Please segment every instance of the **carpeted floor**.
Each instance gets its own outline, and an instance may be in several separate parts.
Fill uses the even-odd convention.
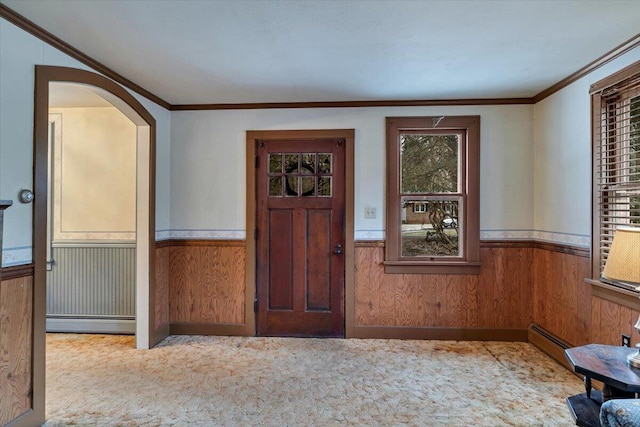
[[[341,426],[572,426],[573,422],[563,399],[583,391],[581,380],[528,343],[432,341],[307,339],[171,336],[152,351],[134,350],[134,337],[124,336],[49,334],[47,338],[47,426]]]

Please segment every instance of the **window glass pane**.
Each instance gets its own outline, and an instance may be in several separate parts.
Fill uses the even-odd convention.
[[[302,156],[301,169],[301,173],[304,174],[311,174],[315,173],[315,153],[303,153]]]
[[[330,153],[319,153],[318,156],[318,173],[324,174],[328,174],[331,173],[332,154]]]
[[[460,205],[460,199],[456,197],[451,199],[441,200],[425,198],[403,197],[401,211],[401,243],[402,247],[401,252],[402,256],[417,257],[441,257],[446,256],[457,257],[461,256],[459,235],[461,234],[458,213]]]
[[[310,196],[314,196],[315,188],[315,177],[301,177],[302,183],[301,182],[302,187],[302,196],[308,197]]]
[[[596,180],[597,199],[592,200],[597,204],[594,220],[599,222],[599,239],[592,249],[592,253],[597,257],[601,274],[604,269],[616,229],[620,226],[640,226],[640,97],[638,93],[640,85],[621,90],[599,100],[600,120],[594,120],[593,132],[598,140],[599,145],[594,161],[594,176]]]
[[[279,177],[270,177],[269,180],[269,196],[276,197],[282,197],[282,177],[278,176]]]
[[[299,177],[297,176],[293,176],[287,175],[285,179],[286,179],[285,184],[286,187],[285,196],[297,196],[299,192],[298,185]]]
[[[601,218],[606,225],[612,225],[614,230],[617,226],[635,224],[640,224],[640,196],[617,195],[614,192],[606,193],[606,197],[601,204]],[[634,193],[640,194],[640,190]]]
[[[640,226],[640,196],[636,196],[638,197],[631,197],[630,200],[630,224],[636,225]]]
[[[295,153],[297,154],[285,154],[285,173],[298,173],[299,158],[299,154]]]
[[[401,152],[401,193],[445,193],[458,192],[459,148],[459,135],[423,135],[405,134],[400,136]]]
[[[282,173],[282,154],[280,153],[270,153],[269,156],[269,173]]]
[[[317,195],[321,197],[331,197],[331,177],[318,177],[318,188]]]

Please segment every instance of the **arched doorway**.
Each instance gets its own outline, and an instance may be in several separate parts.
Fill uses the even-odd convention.
[[[32,382],[34,415],[44,421],[44,401],[46,308],[47,216],[47,190],[49,179],[48,163],[49,127],[49,84],[55,82],[81,84],[96,91],[131,120],[137,127],[136,150],[137,158],[136,197],[136,347],[143,349],[152,347],[155,327],[155,146],[156,127],[155,119],[129,92],[109,79],[92,72],[64,67],[36,66],[34,118],[34,174],[33,239],[34,280],[33,295],[33,346],[32,350],[33,364]]]
[[[73,83],[49,82],[49,169],[47,267],[47,332],[135,334],[136,250],[137,135],[139,127],[109,101],[107,93],[97,87]]]

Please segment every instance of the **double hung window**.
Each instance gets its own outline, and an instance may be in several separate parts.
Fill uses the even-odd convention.
[[[480,116],[462,116],[444,117],[387,117],[387,233],[385,271],[389,273],[435,273],[462,274],[477,273],[479,269],[479,146]]]
[[[591,88],[592,99],[593,151],[593,209],[592,253],[593,257],[592,277],[600,278],[607,258],[616,228],[620,226],[640,226],[640,61],[595,84]]]

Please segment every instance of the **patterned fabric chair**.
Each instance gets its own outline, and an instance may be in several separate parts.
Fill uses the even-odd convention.
[[[640,426],[640,399],[613,399],[603,403],[600,410],[600,422],[603,427],[636,427]]]

